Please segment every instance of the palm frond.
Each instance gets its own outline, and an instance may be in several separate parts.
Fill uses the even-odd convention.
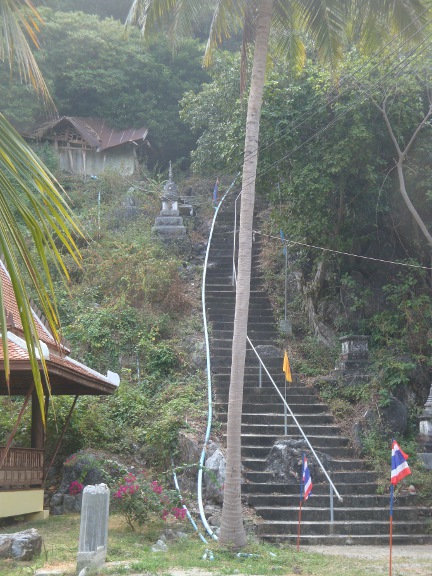
[[[204,64],[208,67],[211,63],[214,50],[223,40],[229,38],[232,33],[241,29],[245,19],[246,5],[245,0],[217,0],[214,11],[204,58]]]
[[[347,2],[343,0],[302,0],[297,2],[298,16],[298,20],[301,27],[314,41],[315,47],[318,57],[330,63],[333,69],[336,67],[336,63],[341,59],[346,38],[345,33],[347,18]]]
[[[366,51],[374,50],[384,42],[400,33],[401,41],[407,41],[417,45],[422,36],[421,29],[431,16],[431,9],[425,7],[425,3],[419,0],[356,0],[350,3],[350,19],[352,30],[352,40]]]
[[[38,47],[37,34],[42,23],[42,19],[30,0],[0,0],[0,60],[9,62],[11,72],[16,65],[23,81],[33,86],[38,95],[42,97],[48,111],[52,114],[56,114],[56,109],[46,84],[35,59],[26,37],[27,36],[35,47]]]
[[[47,250],[53,255],[55,262],[67,280],[68,274],[61,254],[57,246],[58,241],[79,264],[81,256],[73,236],[83,236],[72,215],[70,208],[58,190],[59,186],[52,175],[41,164],[32,151],[0,113],[0,249],[10,276],[18,306],[37,392],[42,408],[43,402],[43,390],[38,357],[41,363],[47,385],[49,390],[48,373],[37,333],[35,322],[28,299],[24,274],[27,274],[37,294],[39,304],[55,339],[60,342],[58,312],[54,292],[52,279],[47,258]],[[3,317],[2,322],[2,336],[4,349],[7,342]],[[5,353],[5,370],[9,378],[9,369]],[[4,308],[2,291],[0,289],[0,307]],[[21,228],[16,216],[24,223]]]

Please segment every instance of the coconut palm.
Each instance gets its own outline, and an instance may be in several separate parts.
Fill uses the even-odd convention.
[[[62,254],[65,250],[78,262],[81,258],[73,236],[82,234],[72,217],[70,209],[59,191],[60,187],[53,177],[4,117],[0,113],[0,252],[10,275],[20,314],[43,420],[45,416],[44,405],[44,394],[38,356],[42,365],[45,380],[49,390],[49,379],[44,358],[39,341],[25,283],[30,282],[38,298],[38,302],[55,338],[60,342],[59,321],[49,264],[50,254],[64,278],[68,277]],[[8,61],[11,67],[15,64],[22,80],[32,85],[51,111],[55,109],[26,37],[37,47],[36,35],[42,20],[30,0],[0,0],[0,60]],[[0,317],[6,381],[9,387],[9,365],[7,345],[7,320],[5,313],[2,288],[0,282]]]
[[[220,543],[234,547],[243,547],[246,542],[241,509],[241,419],[245,357],[250,289],[253,215],[255,200],[255,182],[257,173],[260,115],[271,31],[276,49],[291,55],[300,66],[306,57],[301,33],[313,40],[317,56],[336,64],[342,55],[344,44],[349,40],[366,39],[367,43],[388,37],[393,31],[404,30],[409,23],[418,20],[424,9],[420,0],[305,0],[213,0],[214,12],[204,61],[209,64],[214,47],[235,29],[242,28],[245,43],[253,38],[254,46],[252,71],[249,91],[245,138],[239,237],[238,269],[227,426],[226,478],[224,486],[224,499],[221,522]],[[134,0],[127,24],[138,24],[145,35],[168,22],[173,35],[191,30],[193,22],[204,6],[202,0]],[[412,34],[412,30],[406,29],[407,35]]]

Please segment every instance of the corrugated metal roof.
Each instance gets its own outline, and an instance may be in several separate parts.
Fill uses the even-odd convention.
[[[28,135],[38,139],[47,137],[49,132],[58,128],[63,124],[67,123],[71,124],[91,148],[96,148],[98,152],[130,142],[144,141],[148,133],[148,129],[144,127],[138,128],[131,128],[123,130],[116,130],[109,126],[106,120],[100,118],[70,117],[64,116],[54,121],[48,122],[31,131]]]

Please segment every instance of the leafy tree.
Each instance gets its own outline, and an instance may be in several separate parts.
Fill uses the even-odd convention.
[[[42,49],[37,55],[38,62],[61,115],[78,116],[93,116],[106,118],[116,129],[144,126],[148,127],[151,146],[147,153],[151,163],[166,165],[169,160],[187,161],[190,150],[195,146],[195,140],[186,124],[179,119],[179,100],[185,91],[197,91],[201,85],[210,79],[200,64],[200,50],[197,42],[190,40],[182,42],[174,53],[162,36],[144,47],[137,31],[133,30],[125,39],[123,26],[117,21],[110,19],[101,20],[98,16],[75,12],[65,13],[41,10],[46,23],[38,36]],[[28,128],[38,116],[44,116],[44,110],[36,101],[33,93],[16,81],[10,81],[8,69],[4,66],[0,71],[0,98],[2,112],[20,128]]]
[[[227,427],[227,475],[225,487],[220,539],[222,543],[238,547],[244,546],[246,542],[242,521],[240,494],[241,464],[241,414],[248,314],[250,289],[253,214],[255,199],[255,184],[258,161],[258,149],[261,109],[271,29],[272,25],[280,47],[286,51],[294,46],[297,56],[303,58],[304,52],[300,39],[295,33],[301,30],[314,39],[318,55],[334,61],[341,56],[346,23],[355,20],[356,28],[368,32],[372,27],[383,32],[388,21],[397,26],[405,25],[422,6],[417,0],[409,3],[367,2],[336,2],[329,6],[327,2],[283,2],[276,0],[262,0],[256,3],[220,0],[216,6],[208,43],[207,56],[209,61],[212,49],[220,39],[228,35],[230,28],[243,26],[244,40],[248,41],[248,31],[254,30],[254,52],[246,124],[242,184],[242,199],[240,221],[238,266],[239,272],[237,281],[231,374]],[[184,29],[199,9],[197,2],[182,11],[184,2],[161,2],[154,0],[135,0],[131,12],[130,21],[139,22],[144,34],[165,16],[172,20],[175,13],[174,28]]]

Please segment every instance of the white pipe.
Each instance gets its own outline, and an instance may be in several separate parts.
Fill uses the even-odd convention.
[[[208,383],[208,413],[207,426],[204,443],[199,463],[197,490],[197,494],[198,504],[201,520],[206,530],[210,536],[216,540],[218,539],[217,535],[212,531],[205,516],[202,498],[202,483],[204,462],[207,444],[210,437],[212,418],[212,393],[211,372],[210,349],[205,300],[205,294],[206,276],[210,246],[216,219],[220,207],[231,190],[240,174],[239,172],[227,190],[216,208],[209,236],[204,264],[202,287],[202,299],[203,321],[205,339],[206,351],[207,379]]]

